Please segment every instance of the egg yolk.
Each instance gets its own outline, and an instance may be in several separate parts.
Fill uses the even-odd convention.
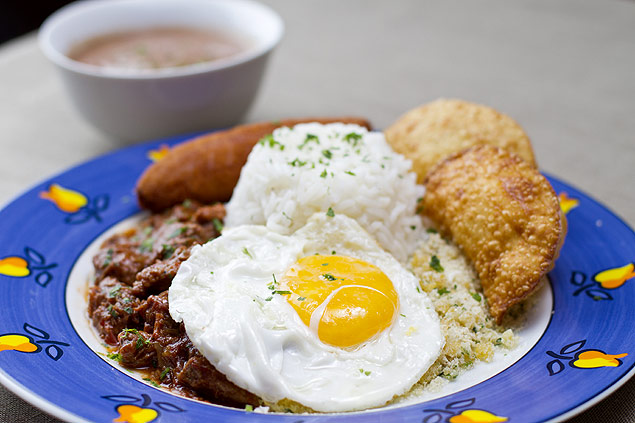
[[[290,293],[284,296],[305,324],[326,344],[344,348],[354,347],[369,340],[392,324],[399,305],[398,296],[391,281],[377,266],[352,257],[335,255],[313,255],[302,258],[289,268],[281,282]]]

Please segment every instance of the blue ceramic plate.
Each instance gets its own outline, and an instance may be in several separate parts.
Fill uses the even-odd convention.
[[[554,178],[549,178],[560,198],[569,222],[567,238],[555,268],[549,275],[553,297],[553,314],[544,332],[524,356],[510,367],[474,386],[441,398],[398,408],[337,415],[265,415],[211,405],[178,397],[148,385],[115,368],[90,348],[71,323],[67,287],[71,271],[85,249],[109,228],[139,212],[133,189],[138,176],[164,149],[185,139],[178,137],[124,149],[95,159],[45,181],[15,200],[0,212],[0,371],[0,380],[6,387],[41,409],[66,420],[104,422],[196,422],[207,421],[328,422],[403,421],[474,423],[488,419],[492,421],[535,422],[567,417],[580,411],[614,390],[633,375],[635,363],[635,332],[632,327],[635,298],[635,233],[612,213],[584,194]]]

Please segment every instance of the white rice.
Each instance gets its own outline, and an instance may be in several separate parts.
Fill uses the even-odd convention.
[[[227,208],[226,226],[230,227],[245,224],[261,224],[281,234],[290,234],[304,225],[313,213],[333,211],[356,219],[383,247],[403,263],[414,250],[418,241],[424,238],[420,217],[416,214],[417,202],[424,194],[424,187],[416,184],[416,175],[411,172],[411,162],[391,149],[380,132],[369,132],[363,127],[347,124],[327,124],[310,123],[297,125],[293,128],[279,128],[256,145],[249,156]]]

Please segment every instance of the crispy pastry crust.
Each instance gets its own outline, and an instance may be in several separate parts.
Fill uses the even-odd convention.
[[[519,155],[534,167],[536,167],[533,150],[529,138],[520,126],[511,118],[489,107],[460,100],[440,99],[411,110],[401,117],[385,131],[387,140],[395,150],[413,161],[413,170],[418,174],[418,183],[422,183],[430,169],[439,162],[450,155],[475,145],[486,144],[497,146]]]
[[[340,122],[357,124],[370,129],[370,123],[363,118],[351,117],[336,117],[334,118],[314,118],[288,119],[277,122],[264,122],[237,126],[233,128],[204,135],[183,143],[173,148],[159,161],[148,167],[137,182],[136,192],[140,206],[153,211],[160,211],[188,199],[196,200],[204,203],[223,202],[228,201],[237,182],[242,168],[252,148],[261,138],[282,126],[293,126],[300,123],[312,122],[329,123]]]
[[[497,147],[482,145],[467,149],[448,158],[430,171],[425,182],[426,192],[422,202],[424,213],[437,223],[442,233],[452,238],[472,262],[480,278],[493,317],[500,323],[506,311],[535,291],[544,275],[553,267],[566,232],[566,222],[560,208],[558,199],[550,184],[537,170],[517,156]]]

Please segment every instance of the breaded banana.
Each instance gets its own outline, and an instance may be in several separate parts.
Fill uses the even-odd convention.
[[[488,144],[501,147],[520,156],[535,167],[534,153],[529,138],[520,126],[511,118],[489,107],[460,100],[440,99],[411,110],[401,117],[385,131],[387,140],[395,150],[413,161],[413,170],[418,176],[417,183],[422,183],[429,170],[436,164],[450,155],[475,145]]]
[[[136,192],[140,206],[153,211],[159,211],[190,198],[205,203],[228,201],[239,178],[241,169],[254,145],[263,137],[279,127],[286,126],[293,126],[300,123],[311,122],[329,123],[340,122],[357,124],[370,129],[370,123],[365,119],[353,117],[340,117],[338,118],[316,118],[288,119],[277,122],[266,122],[242,125],[226,130],[210,133],[185,142],[173,148],[159,161],[148,167],[137,182]]]
[[[537,288],[542,278],[553,266],[566,232],[566,222],[560,208],[557,197],[548,181],[535,169],[519,157],[500,148],[481,144],[451,156],[430,171],[425,182],[426,192],[422,200],[423,212],[437,224],[442,233],[451,237],[471,261],[480,277],[485,296],[488,301],[491,315],[500,323],[505,313],[510,307],[524,299]]]

